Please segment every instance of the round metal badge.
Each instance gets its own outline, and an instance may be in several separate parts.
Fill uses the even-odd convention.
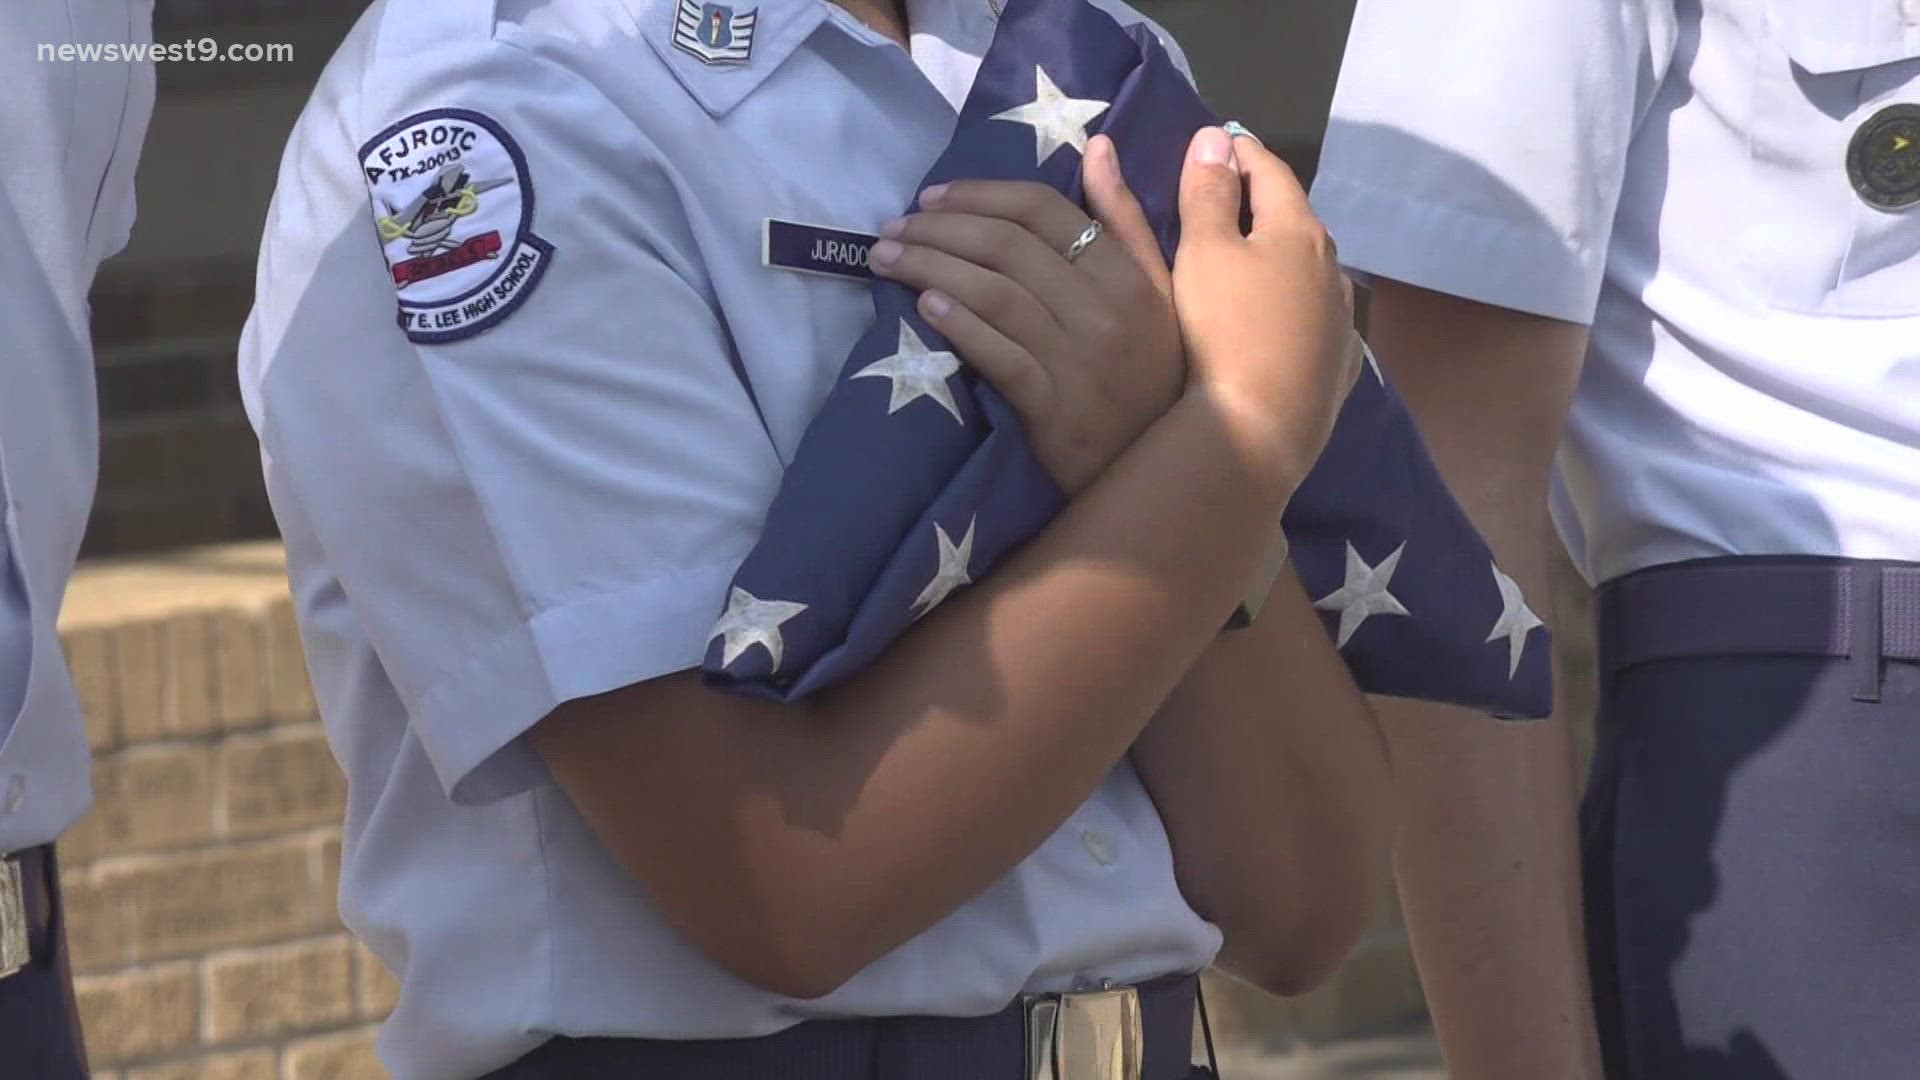
[[[1920,104],[1903,103],[1884,108],[1865,122],[1855,134],[1848,151],[1848,173],[1854,189],[1867,204],[1885,211],[1905,210],[1920,203]]]

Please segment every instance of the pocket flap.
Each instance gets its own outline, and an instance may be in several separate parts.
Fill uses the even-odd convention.
[[[1771,32],[1796,64],[1814,75],[1860,70],[1920,57],[1920,0],[1767,0]],[[1902,10],[1914,11],[1913,22]]]

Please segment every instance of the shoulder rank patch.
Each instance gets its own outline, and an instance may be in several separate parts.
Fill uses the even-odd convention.
[[[758,7],[742,12],[732,5],[695,0],[678,0],[675,9],[672,41],[677,48],[710,66],[741,66],[750,61],[758,15]]]
[[[525,156],[500,125],[482,114],[462,109],[440,109],[409,116],[369,141],[360,151],[378,233],[399,299],[399,323],[410,339],[421,344],[442,344],[477,335],[500,323],[531,296],[553,255],[554,248],[532,232],[535,197]]]

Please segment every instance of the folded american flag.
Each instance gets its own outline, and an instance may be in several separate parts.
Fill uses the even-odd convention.
[[[951,353],[947,342],[916,315],[914,293],[882,279],[873,290],[877,315],[796,451],[756,547],[740,567],[708,647],[704,671],[711,685],[783,701],[798,700],[848,677],[876,658],[918,618],[1037,534],[1063,506],[1063,497],[1031,452],[1011,406]],[[1551,706],[1550,650],[1545,631],[1442,482],[1405,408],[1375,365],[1358,380],[1319,464],[1295,496],[1283,520],[1295,568],[1362,688],[1369,692],[1452,703],[1511,718],[1543,717]],[[1147,27],[1125,28],[1086,0],[1011,0],[948,146],[922,186],[963,178],[1041,180],[1080,203],[1080,153],[1089,135],[1104,132],[1115,139],[1125,177],[1146,209],[1169,260],[1178,244],[1178,181],[1192,134],[1217,120]]]

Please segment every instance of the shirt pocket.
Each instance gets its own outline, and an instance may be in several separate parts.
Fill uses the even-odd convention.
[[[1920,315],[1920,202],[1900,208],[1874,205],[1856,189],[1856,147],[1856,136],[1893,106],[1909,105],[1920,111],[1920,0],[1767,0],[1767,39],[1756,43],[1757,74],[1750,145],[1764,208],[1758,234],[1768,238],[1762,254],[1771,270],[1771,302],[1776,307],[1816,315],[1879,317]],[[1920,145],[1911,150],[1920,169]]]

